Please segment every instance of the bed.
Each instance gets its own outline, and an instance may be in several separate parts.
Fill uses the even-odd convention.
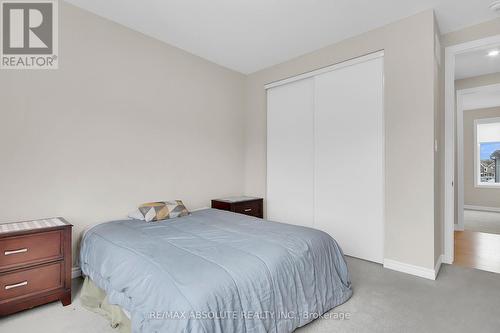
[[[132,220],[113,221],[97,225],[88,230],[82,239],[80,255],[80,263],[83,274],[106,293],[109,303],[117,305],[131,316],[132,332],[291,332],[348,300],[352,293],[350,279],[344,256],[338,244],[328,234],[314,229],[263,220],[248,216],[214,209],[203,209],[186,216],[154,223]]]

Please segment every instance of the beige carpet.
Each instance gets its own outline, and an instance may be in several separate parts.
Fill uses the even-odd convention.
[[[348,302],[332,311],[338,314],[349,314],[349,320],[319,319],[295,332],[301,333],[362,332],[482,332],[497,332],[500,326],[499,305],[500,275],[456,266],[444,265],[436,282],[384,269],[379,265],[355,259],[348,258],[354,289],[354,295]],[[81,307],[78,298],[78,290],[81,285],[81,279],[74,280],[75,294],[73,304],[63,308],[60,303],[54,303],[19,313],[0,320],[0,333],[26,333],[30,332],[57,333],[116,333],[104,318]]]
[[[470,231],[490,233],[500,234],[500,212],[492,212],[469,210],[464,210],[464,229]]]

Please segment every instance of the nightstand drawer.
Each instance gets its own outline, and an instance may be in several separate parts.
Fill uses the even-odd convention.
[[[57,262],[52,264],[47,265],[0,275],[0,303],[4,300],[11,300],[15,298],[35,294],[57,289],[62,287],[62,269],[63,265],[62,262]]]
[[[48,232],[38,233],[0,239],[0,271],[18,266],[30,264],[41,263],[44,261],[62,259],[62,230]]]
[[[251,201],[247,202],[244,202],[235,204],[234,207],[234,212],[251,216],[260,217],[262,217],[261,204],[259,201]]]

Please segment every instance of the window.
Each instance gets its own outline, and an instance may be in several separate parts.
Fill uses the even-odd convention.
[[[475,154],[476,158],[475,165],[475,185],[481,187],[500,187],[500,118],[492,118],[488,119],[475,120],[475,135],[476,145]]]

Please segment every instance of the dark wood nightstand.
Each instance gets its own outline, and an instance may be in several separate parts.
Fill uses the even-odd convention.
[[[224,210],[256,217],[259,218],[263,218],[263,198],[258,198],[243,196],[239,197],[232,197],[228,198],[216,199],[212,200],[212,208]]]
[[[0,224],[0,316],[6,315],[58,300],[65,306],[71,304],[71,278],[72,262],[71,247],[72,225],[62,218],[50,218],[39,220]]]

